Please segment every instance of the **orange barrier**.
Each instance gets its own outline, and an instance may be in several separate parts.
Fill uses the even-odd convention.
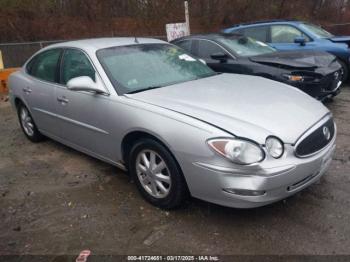
[[[10,68],[6,69],[0,70],[0,94],[7,94],[8,92],[8,85],[7,87],[8,79],[9,75],[14,72],[18,70],[20,68]]]

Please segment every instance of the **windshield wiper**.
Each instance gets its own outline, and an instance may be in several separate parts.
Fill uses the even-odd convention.
[[[133,94],[141,92],[150,90],[155,89],[161,88],[164,86],[152,86],[148,87],[132,91],[131,91],[125,94]]]

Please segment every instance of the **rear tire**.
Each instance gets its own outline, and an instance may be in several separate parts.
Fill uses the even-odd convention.
[[[131,177],[135,182],[141,195],[149,202],[153,205],[163,209],[172,209],[182,205],[189,195],[186,183],[182,173],[175,159],[165,146],[160,143],[152,139],[141,139],[134,144],[130,152],[129,163],[129,170]]]
[[[19,122],[23,132],[28,139],[32,142],[37,143],[43,141],[45,137],[39,132],[29,111],[26,106],[22,103],[18,103],[20,104],[17,107],[17,111]]]

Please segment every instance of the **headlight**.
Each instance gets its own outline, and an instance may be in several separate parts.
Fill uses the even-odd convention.
[[[236,164],[247,165],[262,161],[264,158],[264,153],[260,146],[252,142],[247,141],[242,139],[228,139],[230,138],[224,139],[213,139],[208,141],[209,146],[216,151],[216,152],[230,160]]]
[[[266,148],[269,154],[274,158],[279,158],[283,155],[284,151],[284,147],[282,142],[277,138],[273,137],[268,137],[266,140]]]
[[[284,77],[290,81],[295,82],[302,82],[304,81],[304,77],[300,75],[294,75],[284,74],[283,77]]]

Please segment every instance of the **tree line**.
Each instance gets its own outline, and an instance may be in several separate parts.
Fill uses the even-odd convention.
[[[184,0],[178,0],[0,0],[0,43],[7,42],[20,42],[27,41],[73,39],[90,37],[113,36],[160,36],[165,35],[165,23],[184,22]],[[310,21],[327,26],[331,24],[341,24],[349,20],[350,16],[348,8],[349,0],[189,0],[192,33],[213,32],[236,23],[267,19],[291,18]],[[332,28],[330,30],[348,30],[350,27]]]

